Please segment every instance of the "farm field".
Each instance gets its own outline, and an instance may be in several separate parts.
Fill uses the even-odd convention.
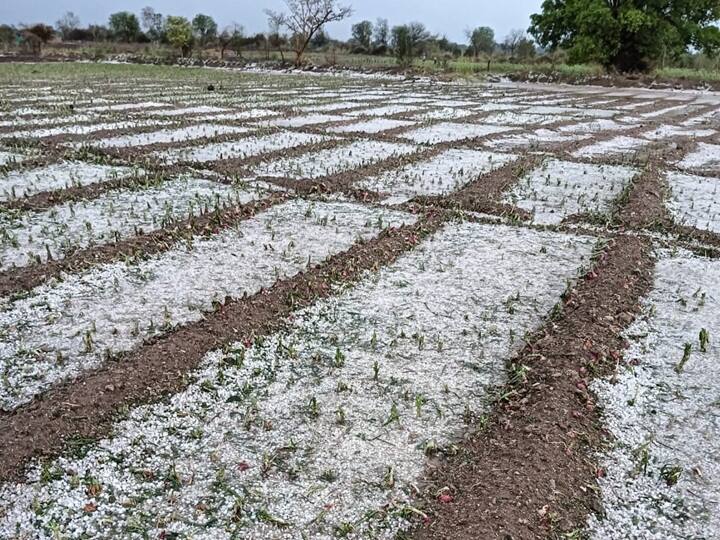
[[[508,83],[442,82],[386,76],[318,75],[141,66],[0,64],[0,539],[171,538],[181,539],[484,538],[700,539],[720,536],[720,403],[714,377],[720,366],[720,93]]]

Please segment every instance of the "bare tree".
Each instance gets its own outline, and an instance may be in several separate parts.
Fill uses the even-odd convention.
[[[295,62],[297,66],[301,65],[304,52],[315,34],[327,24],[345,19],[352,14],[352,8],[337,5],[336,0],[285,0],[288,12],[282,13],[266,10],[269,21],[271,27],[284,27],[290,32],[293,49],[296,55]]]
[[[523,41],[527,39],[526,34],[524,30],[512,30],[506,37],[503,44],[503,48],[509,53],[511,57],[515,56],[515,53],[518,47]]]
[[[56,26],[60,33],[63,40],[68,40],[73,30],[77,29],[80,25],[80,21],[79,17],[72,12],[68,11],[57,21]]]

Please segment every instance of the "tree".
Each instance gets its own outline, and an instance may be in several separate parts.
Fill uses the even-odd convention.
[[[503,44],[503,48],[509,53],[511,57],[515,56],[516,50],[523,40],[527,40],[527,37],[525,31],[517,29],[515,30],[511,30],[504,40]]]
[[[338,5],[335,0],[285,0],[289,13],[282,13],[266,10],[271,27],[286,28],[292,37],[293,48],[296,55],[295,63],[298,67],[302,64],[303,54],[314,35],[329,23],[344,20],[352,14],[352,8]]]
[[[55,34],[55,31],[52,26],[47,25],[39,23],[26,28],[25,31],[39,38],[42,43],[45,44],[49,42]]]
[[[72,12],[68,11],[56,22],[56,26],[60,33],[63,40],[68,40],[72,31],[77,29],[80,25],[80,21],[79,17]]]
[[[135,14],[125,11],[112,14],[109,19],[109,29],[115,38],[125,42],[135,41],[140,33],[140,27],[138,19]]]
[[[492,54],[495,49],[495,35],[493,29],[488,27],[478,27],[471,31],[467,31],[470,45],[473,51],[474,56],[476,57],[481,53]]]
[[[218,42],[220,46],[221,58],[223,60],[227,49],[233,49],[240,57],[242,51],[241,47],[244,40],[244,29],[241,25],[235,24],[225,27],[218,37]]]
[[[217,24],[212,17],[204,14],[197,14],[192,21],[192,29],[194,32],[197,39],[201,46],[205,46],[213,42],[216,38],[218,29]]]
[[[12,26],[3,23],[0,27],[0,44],[6,47],[9,47],[15,44],[18,34],[16,29]]]
[[[372,52],[383,54],[386,52],[389,46],[390,32],[388,21],[385,19],[379,18],[376,22],[374,29],[373,43],[374,51]]]
[[[370,52],[373,33],[373,26],[372,22],[366,20],[352,26],[352,39],[366,52]]]
[[[173,47],[181,49],[183,57],[188,56],[192,49],[194,41],[193,30],[191,24],[185,17],[177,16],[167,16],[165,24],[165,33],[168,43]]]
[[[668,57],[678,57],[690,47],[714,56],[720,49],[720,29],[716,26],[720,16],[720,1],[711,0],[544,0],[541,13],[532,15],[530,32],[542,47],[567,49],[571,63],[598,61],[607,68],[613,68],[623,72],[648,70],[653,62]]]
[[[523,38],[516,46],[516,56],[519,58],[524,60],[532,58],[536,55],[536,50],[535,45],[532,40],[527,38]]]
[[[401,65],[406,67],[411,65],[413,60],[416,56],[421,45],[430,40],[431,36],[423,24],[419,23],[409,23],[411,24],[393,27],[391,44],[396,57],[398,61]]]
[[[142,27],[150,40],[154,42],[160,42],[163,38],[164,21],[162,14],[156,12],[153,8],[148,6],[142,9],[141,14]]]

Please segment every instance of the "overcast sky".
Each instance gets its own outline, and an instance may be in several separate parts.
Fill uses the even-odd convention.
[[[450,40],[465,42],[464,29],[477,26],[494,27],[498,41],[514,28],[526,29],[529,24],[529,15],[538,11],[542,0],[506,0],[498,2],[490,0],[349,0],[344,2],[353,6],[355,12],[350,21],[329,26],[328,30],[332,36],[345,39],[349,36],[351,23],[366,19],[374,20],[379,17],[387,18],[391,25],[415,21],[423,22],[433,32],[446,35]],[[79,16],[83,25],[94,23],[106,23],[110,13],[123,10],[138,12],[147,5],[164,14],[182,15],[190,18],[200,11],[213,16],[221,27],[234,22],[243,25],[248,32],[258,32],[266,30],[266,19],[263,9],[281,9],[285,3],[281,0],[153,0],[0,0],[0,22],[13,24],[41,22],[54,23],[68,10]]]

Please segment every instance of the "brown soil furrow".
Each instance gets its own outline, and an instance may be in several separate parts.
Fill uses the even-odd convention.
[[[625,344],[620,333],[638,316],[640,299],[650,290],[653,265],[650,240],[634,236],[622,236],[611,240],[589,273],[565,295],[563,307],[528,343],[521,353],[507,364],[511,382],[497,393],[498,398],[485,423],[475,427],[480,430],[461,444],[457,454],[431,468],[427,476],[426,500],[430,522],[415,530],[416,539],[533,539],[553,537],[583,528],[589,513],[600,508],[595,482],[600,473],[591,456],[605,439],[600,413],[588,385],[593,376],[613,370],[621,358]]]
[[[97,370],[52,389],[31,403],[10,413],[0,413],[0,481],[18,480],[22,477],[23,467],[31,458],[58,455],[69,440],[94,440],[110,433],[118,411],[136,404],[155,401],[186,386],[188,373],[197,366],[207,351],[238,341],[252,340],[256,336],[267,335],[283,327],[292,311],[334,294],[333,284],[352,282],[361,278],[366,270],[375,270],[392,262],[419,243],[421,239],[437,230],[444,222],[440,216],[427,215],[414,225],[387,230],[373,240],[357,243],[344,253],[337,254],[318,266],[290,278],[276,282],[272,287],[247,298],[227,301],[216,311],[208,314],[202,321],[181,327],[149,342],[134,352],[120,356]]]
[[[62,260],[53,260],[38,264],[10,269],[0,272],[0,296],[14,295],[38,286],[52,278],[58,277],[64,272],[78,272],[100,264],[104,264],[135,256],[146,256],[162,252],[170,248],[177,240],[193,235],[204,235],[211,234],[253,216],[259,212],[288,199],[288,195],[283,193],[273,193],[268,198],[243,205],[225,208],[175,222],[168,227],[148,233],[135,236],[112,243],[80,249],[69,253]]]
[[[74,186],[57,190],[41,192],[27,197],[0,202],[0,208],[27,211],[37,211],[68,202],[93,199],[110,191],[146,185],[146,181],[138,177],[126,177],[122,178],[112,179],[99,183],[80,186]],[[159,181],[154,178],[153,183]]]
[[[538,166],[542,163],[543,157],[535,155],[526,155],[519,160],[509,163],[502,167],[480,177],[463,188],[447,196],[422,196],[414,198],[412,202],[425,205],[438,206],[445,208],[508,216],[522,220],[530,219],[530,213],[513,205],[503,203],[501,199],[503,194],[514,186],[518,179]]]

